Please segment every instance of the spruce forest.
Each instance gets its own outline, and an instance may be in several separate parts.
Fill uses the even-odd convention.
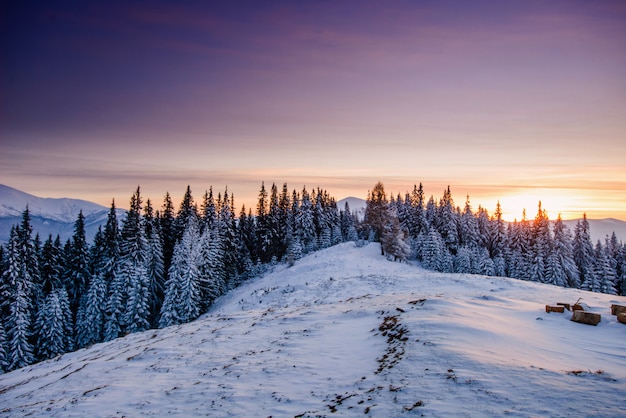
[[[492,216],[483,208],[473,211],[468,197],[462,208],[455,205],[449,186],[437,202],[433,196],[426,200],[421,183],[403,196],[387,197],[382,183],[377,183],[368,195],[364,219],[359,219],[347,205],[338,209],[336,200],[323,189],[290,191],[285,183],[280,191],[274,183],[269,191],[261,184],[255,211],[242,207],[237,216],[233,195],[226,190],[215,197],[211,187],[197,204],[188,186],[177,211],[168,192],[159,210],[149,200],[143,201],[139,186],[132,195],[125,218],[118,221],[113,201],[106,225],[98,231],[92,243],[86,242],[84,216],[78,214],[72,238],[63,244],[58,237],[33,235],[28,208],[24,210],[21,223],[11,229],[9,242],[0,248],[0,370],[9,371],[71,351],[136,332],[189,322],[203,314],[219,296],[280,263],[291,265],[304,255],[342,242],[353,241],[359,245],[372,241],[381,242],[381,251],[391,260],[403,262],[416,259],[426,269],[442,272],[502,276],[604,293],[626,295],[626,247],[614,234],[603,242],[592,243],[586,216],[571,231],[558,219],[550,221],[539,203],[535,218],[508,223],[503,220],[499,203]]]

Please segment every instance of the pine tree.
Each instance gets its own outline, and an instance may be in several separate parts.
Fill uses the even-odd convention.
[[[466,199],[465,206],[460,221],[459,238],[459,245],[472,248],[478,245],[479,233],[477,221],[472,211],[469,196],[469,194]]]
[[[524,209],[522,220],[519,222],[515,221],[510,227],[508,233],[508,241],[510,245],[508,253],[509,254],[508,271],[509,277],[525,280],[531,280],[531,275],[530,250],[531,246],[530,233],[530,226],[526,218],[526,214]]]
[[[190,186],[188,185],[185,193],[181,202],[179,211],[178,212],[174,223],[175,225],[175,242],[181,239],[188,222],[188,219],[193,216],[197,217],[197,210],[192,194]]]
[[[532,259],[531,264],[531,280],[545,283],[546,281],[547,259],[552,247],[549,225],[549,221],[546,212],[542,208],[541,202],[539,202],[538,208],[538,212],[532,226],[531,233],[531,239],[530,250]]]
[[[418,236],[428,228],[428,222],[426,218],[425,207],[425,201],[422,182],[417,188],[415,185],[410,197],[411,209],[411,217],[414,221],[410,224],[409,231],[412,237],[415,241]]]
[[[54,242],[52,239],[52,235],[49,235],[43,246],[39,263],[40,269],[40,275],[42,287],[40,299],[37,300],[37,305],[44,301],[42,299],[54,289],[60,288],[63,284],[62,275],[63,275],[60,257],[62,256],[62,249],[60,243],[60,239],[58,234]]]
[[[87,293],[83,299],[76,324],[77,342],[78,347],[86,347],[93,344],[104,341],[104,333],[106,317],[107,299],[107,284],[102,270],[97,270],[92,277]]]
[[[219,231],[217,225],[214,225],[213,230],[205,230],[200,238],[200,253],[198,261],[200,297],[201,302],[200,307],[200,311],[205,311],[213,302],[218,297],[227,291],[228,287],[227,278],[227,271],[225,266],[224,247],[223,243],[221,242],[222,236]]]
[[[70,307],[72,312],[74,318],[77,313],[81,298],[86,291],[89,284],[89,249],[86,241],[85,232],[85,221],[81,210],[75,223],[73,235],[71,241],[69,256],[66,267],[65,279],[65,283],[70,301]]]
[[[5,278],[9,291],[7,326],[8,331],[9,365],[10,370],[23,367],[35,361],[33,344],[31,339],[33,335],[33,322],[35,318],[35,288],[39,280],[39,270],[37,248],[32,236],[32,226],[30,222],[30,213],[27,206],[22,215],[22,221],[20,225],[11,229],[8,247],[6,278]]]
[[[617,254],[617,286],[618,294],[623,296],[626,295],[626,245],[620,245]]]
[[[461,246],[457,252],[456,256],[454,258],[454,273],[472,273],[472,255],[473,257],[472,251],[469,247],[465,246]]]
[[[341,230],[343,241],[351,241],[355,242],[358,241],[358,234],[356,228],[356,221],[355,217],[351,212],[350,207],[347,201],[345,203],[344,210],[340,212],[340,218]]]
[[[258,249],[257,253],[262,262],[268,262],[272,256],[270,245],[271,227],[269,223],[268,202],[268,195],[263,182],[258,196],[256,224],[257,240]]]
[[[386,196],[383,183],[382,182],[378,182],[369,194],[367,199],[364,219],[364,223],[373,233],[373,238],[375,242],[380,242],[382,236],[385,228],[388,222],[388,208],[389,202]]]
[[[0,321],[0,374],[8,370],[9,365],[8,358],[7,340],[5,331],[3,321]]]
[[[171,262],[174,246],[176,242],[174,207],[169,192],[167,192],[165,196],[161,213],[159,219],[163,243],[163,252],[164,272],[167,273]]]
[[[581,283],[578,268],[574,260],[572,244],[572,237],[569,230],[562,221],[560,213],[553,227],[553,246],[548,261],[548,272],[546,278],[546,282],[554,285],[561,286],[579,288]]]
[[[452,255],[456,254],[459,243],[459,236],[457,224],[457,217],[455,213],[454,204],[449,186],[445,191],[439,205],[437,225],[440,234],[448,250]]]
[[[502,260],[506,257],[507,239],[506,228],[504,220],[502,218],[502,209],[498,200],[495,213],[491,223],[491,231],[490,235],[492,239],[490,244],[488,247],[490,254],[490,256],[494,259],[499,256]],[[504,276],[504,271],[500,274]]]
[[[72,320],[67,291],[63,288],[58,288],[49,293],[46,297],[43,305],[38,313],[37,320],[37,330],[38,338],[37,347],[40,359],[48,359],[64,353],[73,349],[72,336]]]
[[[394,258],[394,261],[406,261],[410,255],[411,249],[407,242],[407,234],[401,229],[399,220],[393,211],[386,216],[387,222],[381,238],[381,245],[383,253]]]
[[[590,237],[589,226],[586,216],[586,214],[583,215],[583,220],[578,222],[575,229],[573,250],[574,260],[578,268],[580,275],[581,285],[583,289],[597,288],[597,281],[596,274],[594,270],[594,252]]]
[[[434,228],[431,228],[425,236],[423,233],[420,245],[420,257],[424,268],[431,270],[442,272],[448,272],[452,271],[453,265],[452,258],[445,245],[438,231]]]
[[[314,220],[312,202],[309,194],[305,188],[303,188],[300,209],[296,216],[296,221],[297,229],[300,234],[301,240],[305,254],[317,250],[317,237]]]
[[[161,311],[159,328],[185,323],[197,318],[200,314],[201,297],[200,280],[200,271],[199,267],[201,254],[199,242],[199,229],[195,217],[191,214],[187,219],[187,226],[180,241],[176,244],[166,284],[165,296]]]
[[[589,290],[596,292],[600,292],[615,295],[617,294],[616,285],[617,277],[615,269],[612,264],[610,255],[605,247],[598,241],[595,250],[595,264],[594,269],[596,280],[593,284],[597,286],[590,286]]]
[[[105,339],[110,340],[118,337],[124,333],[141,331],[149,328],[149,282],[146,264],[147,256],[147,242],[141,220],[141,204],[140,189],[139,186],[131,198],[130,207],[123,224],[120,241],[120,254],[110,289],[110,294],[107,306],[107,320],[105,330]]]
[[[201,206],[201,232],[205,229],[211,230],[217,220],[217,213],[213,191],[211,186],[208,191],[206,191],[203,197],[203,202]]]
[[[152,326],[156,326],[158,321],[160,310],[164,295],[165,279],[163,249],[163,243],[161,233],[161,226],[159,220],[154,217],[152,206],[148,198],[144,211],[143,225],[147,243],[146,252],[146,265],[149,287],[148,291],[149,295],[149,303],[150,309],[149,320]]]

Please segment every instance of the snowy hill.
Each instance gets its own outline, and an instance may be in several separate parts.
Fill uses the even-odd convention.
[[[0,244],[8,241],[11,227],[20,223],[23,211],[28,206],[32,222],[34,234],[38,233],[43,241],[51,234],[54,238],[58,233],[63,241],[72,236],[75,222],[81,209],[85,218],[85,227],[87,239],[90,243],[99,226],[106,223],[109,208],[84,200],[65,198],[41,198],[4,185],[0,185]],[[126,211],[117,210],[119,221]]]
[[[433,273],[412,265],[388,262],[374,243],[360,249],[348,242],[310,255],[288,268],[279,265],[274,272],[248,282],[217,301],[209,313],[193,323],[131,335],[0,376],[0,416],[134,416],[354,416],[388,417],[393,416],[623,416],[626,385],[626,325],[618,323],[609,308],[612,303],[626,304],[626,298],[501,278]],[[580,298],[603,318],[597,327],[570,322],[570,314],[545,313],[545,303],[574,302]]]

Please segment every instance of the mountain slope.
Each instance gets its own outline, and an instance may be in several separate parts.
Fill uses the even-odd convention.
[[[32,195],[4,185],[0,185],[0,216],[6,217],[11,216],[20,216],[27,205],[31,215],[46,218],[56,221],[70,223],[76,221],[79,211],[82,210],[84,217],[108,209],[98,204],[84,200],[65,198],[43,198]]]
[[[38,233],[41,239],[45,240],[50,234],[54,237],[58,234],[63,242],[74,234],[74,225],[81,209],[85,218],[85,229],[87,240],[91,242],[99,226],[104,225],[107,219],[109,209],[96,203],[78,199],[64,198],[41,198],[4,185],[0,185],[0,243],[8,242],[11,227],[20,224],[24,210],[28,206],[33,228],[33,235]],[[121,220],[125,213],[123,209],[117,209],[118,220]]]
[[[410,415],[441,416],[565,416],[571,415],[616,416],[622,414],[626,380],[625,327],[609,314],[610,303],[626,304],[624,298],[507,279],[477,276],[436,274],[408,264],[392,263],[381,257],[375,243],[359,249],[350,242],[309,255],[290,268],[279,266],[274,272],[250,281],[218,300],[209,313],[193,323],[131,335],[0,376],[0,414],[7,416],[202,416],[395,416]],[[602,314],[602,322],[596,327],[571,322],[568,314],[545,314],[544,303],[573,302],[581,297],[595,311]]]

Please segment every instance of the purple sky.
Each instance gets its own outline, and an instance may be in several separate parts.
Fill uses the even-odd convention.
[[[380,179],[390,193],[403,193],[419,182],[438,199],[449,184],[457,204],[462,206],[468,193],[475,209],[481,204],[493,213],[497,199],[510,219],[519,218],[524,207],[533,218],[539,199],[553,219],[560,211],[564,217],[614,217],[626,220],[626,4],[622,1],[493,1],[405,1],[383,2],[344,1],[182,2],[4,2],[0,78],[0,182],[40,196],[84,198],[108,205],[113,197],[124,207],[137,184],[159,206],[167,190],[178,200],[189,183],[197,200],[210,185],[218,192],[228,186],[238,205],[254,206],[260,183],[288,182],[290,189],[323,187],[336,197],[363,196]]]

